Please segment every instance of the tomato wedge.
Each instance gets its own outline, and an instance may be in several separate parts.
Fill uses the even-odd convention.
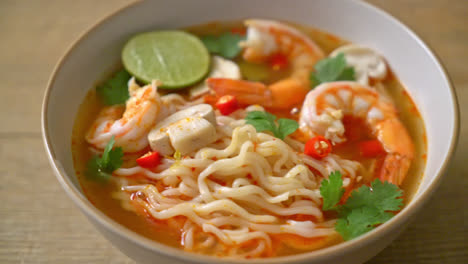
[[[161,158],[159,152],[155,151],[156,152],[149,152],[138,158],[136,161],[138,165],[144,168],[152,168],[156,167],[160,164],[160,160]]]
[[[309,139],[306,143],[304,151],[305,154],[317,159],[321,159],[325,157],[330,153],[331,153],[332,147],[331,143],[329,140],[322,136],[316,136],[316,137]]]
[[[221,97],[220,97],[216,104],[216,106],[223,115],[228,115],[235,111],[239,108],[238,102],[235,96],[229,95],[225,95]]]

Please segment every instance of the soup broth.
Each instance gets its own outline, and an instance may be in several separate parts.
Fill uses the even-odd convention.
[[[134,205],[127,194],[123,195],[121,189],[122,185],[150,183],[158,186],[158,180],[139,178],[123,178],[117,181],[97,181],[86,177],[87,163],[96,154],[85,139],[86,133],[104,106],[97,94],[95,89],[90,89],[78,111],[72,135],[72,150],[76,173],[84,193],[94,206],[119,223],[139,234],[146,237],[173,247],[185,249],[181,238],[184,234],[181,227],[186,218],[182,216],[178,216],[165,220],[159,220],[147,213],[145,209]],[[414,157],[406,177],[400,187],[404,194],[404,203],[408,204],[417,190],[420,181],[424,173],[427,145],[423,120],[416,106],[407,93],[404,86],[393,73],[389,72],[381,82],[397,108],[399,118],[408,132],[414,144]],[[373,173],[377,158],[363,158],[359,153],[359,142],[375,138],[362,120],[344,117],[345,131],[358,131],[358,136],[344,143],[333,146],[332,153],[343,158],[360,162],[363,167],[362,177],[366,178],[363,183],[368,184],[373,178]],[[271,84],[286,78],[291,74],[291,66],[275,69],[264,63],[260,64],[247,61],[240,56],[236,56],[233,60],[239,66],[243,77],[248,80]],[[326,239],[315,238],[322,241],[314,246],[304,248],[291,246],[282,242],[289,239],[300,240],[299,236],[288,237],[287,235],[270,234],[272,250],[268,253],[252,256],[259,257],[281,256],[295,254],[320,248],[338,243],[343,240],[338,236],[332,236]],[[349,42],[331,34],[310,27],[295,25],[293,26],[309,37],[327,54]],[[190,27],[184,30],[198,36],[217,35],[227,32],[238,32],[244,35],[246,30],[241,20],[237,22],[218,22]],[[266,109],[277,116],[299,120],[300,104],[295,111],[280,109]],[[191,250],[200,253],[221,256],[228,255],[229,247],[220,250],[219,247],[213,246],[207,249],[199,250]],[[125,154],[123,167],[132,167],[136,165],[135,160],[149,148],[131,154]],[[186,90],[175,91],[180,94],[188,101],[192,100]],[[303,217],[314,220],[314,217],[303,216],[299,214],[290,219],[299,220]],[[247,251],[256,246],[256,244],[243,243]],[[301,135],[294,133],[290,136],[301,141]],[[168,90],[157,90],[162,94],[168,94]],[[310,239],[304,242],[296,242],[305,244],[310,243]],[[127,198],[128,202],[121,202]],[[196,232],[203,232],[198,228]]]

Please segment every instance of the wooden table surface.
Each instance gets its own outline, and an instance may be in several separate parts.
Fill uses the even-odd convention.
[[[46,84],[54,66],[70,45],[81,33],[106,15],[127,4],[130,0],[79,0],[52,0],[46,1],[0,0],[0,122],[0,248],[0,263],[135,263],[115,248],[96,231],[62,190],[54,176],[46,158],[40,132],[40,113],[42,99]],[[453,80],[459,98],[462,122],[458,149],[440,188],[425,209],[401,236],[386,249],[367,263],[382,263],[468,263],[468,202],[467,198],[468,170],[466,163],[468,155],[468,116],[468,0],[369,0],[374,4],[384,9],[414,29],[439,55]]]

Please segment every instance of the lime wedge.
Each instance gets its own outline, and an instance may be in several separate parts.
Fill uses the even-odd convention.
[[[141,82],[149,83],[153,80],[160,80],[162,84],[161,88],[172,89],[176,89],[186,87],[199,81],[208,73],[210,65],[210,56],[208,51],[200,39],[193,35],[182,31],[158,31],[139,34],[131,38],[125,45],[122,52],[122,61],[125,68],[129,72]]]

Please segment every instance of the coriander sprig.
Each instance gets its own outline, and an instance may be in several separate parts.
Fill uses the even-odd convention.
[[[243,41],[245,38],[239,34],[235,34],[227,32],[218,36],[214,35],[208,35],[201,38],[202,41],[205,45],[209,52],[213,53],[218,54],[223,57],[230,59],[234,58],[241,52],[241,48],[239,42]]]
[[[102,155],[103,156],[96,155],[91,158],[87,164],[87,168],[86,175],[91,178],[95,180],[107,180],[110,178],[113,171],[121,167],[123,162],[122,158],[124,154],[123,153],[123,149],[120,147],[113,148],[115,141],[114,135],[112,137],[106,146]]]
[[[328,179],[324,179],[321,184],[320,191],[323,198],[322,210],[327,211],[337,211],[339,218],[335,226],[336,231],[341,234],[344,240],[349,240],[357,237],[373,229],[378,225],[387,221],[394,216],[394,211],[399,211],[403,205],[402,195],[403,191],[393,184],[388,182],[381,182],[378,178],[372,182],[370,187],[365,185],[353,191],[344,204],[339,204],[344,193],[343,182],[339,170],[331,173]]]
[[[326,58],[319,61],[315,66],[315,72],[312,72],[310,75],[311,86],[314,87],[322,83],[329,82],[344,80],[355,80],[355,72],[353,67],[347,66],[345,57],[343,53],[339,53],[337,56],[333,57]]]
[[[281,118],[277,120],[277,125],[275,122],[276,116],[270,113],[261,111],[252,111],[247,114],[246,119],[246,123],[254,126],[258,132],[268,131],[272,132],[274,136],[280,139],[284,139],[288,135],[294,132],[298,129],[299,125],[295,120],[285,118]]]
[[[124,104],[129,97],[128,87],[127,85],[128,81],[131,77],[129,73],[125,70],[120,70],[111,78],[106,81],[97,87],[96,90],[98,94],[104,103],[104,104],[109,105]]]
[[[341,199],[345,191],[342,187],[343,183],[341,173],[338,171],[330,173],[328,180],[324,179],[321,183],[320,190],[323,200],[322,209],[325,211],[330,210],[334,210],[338,209],[337,205]]]

